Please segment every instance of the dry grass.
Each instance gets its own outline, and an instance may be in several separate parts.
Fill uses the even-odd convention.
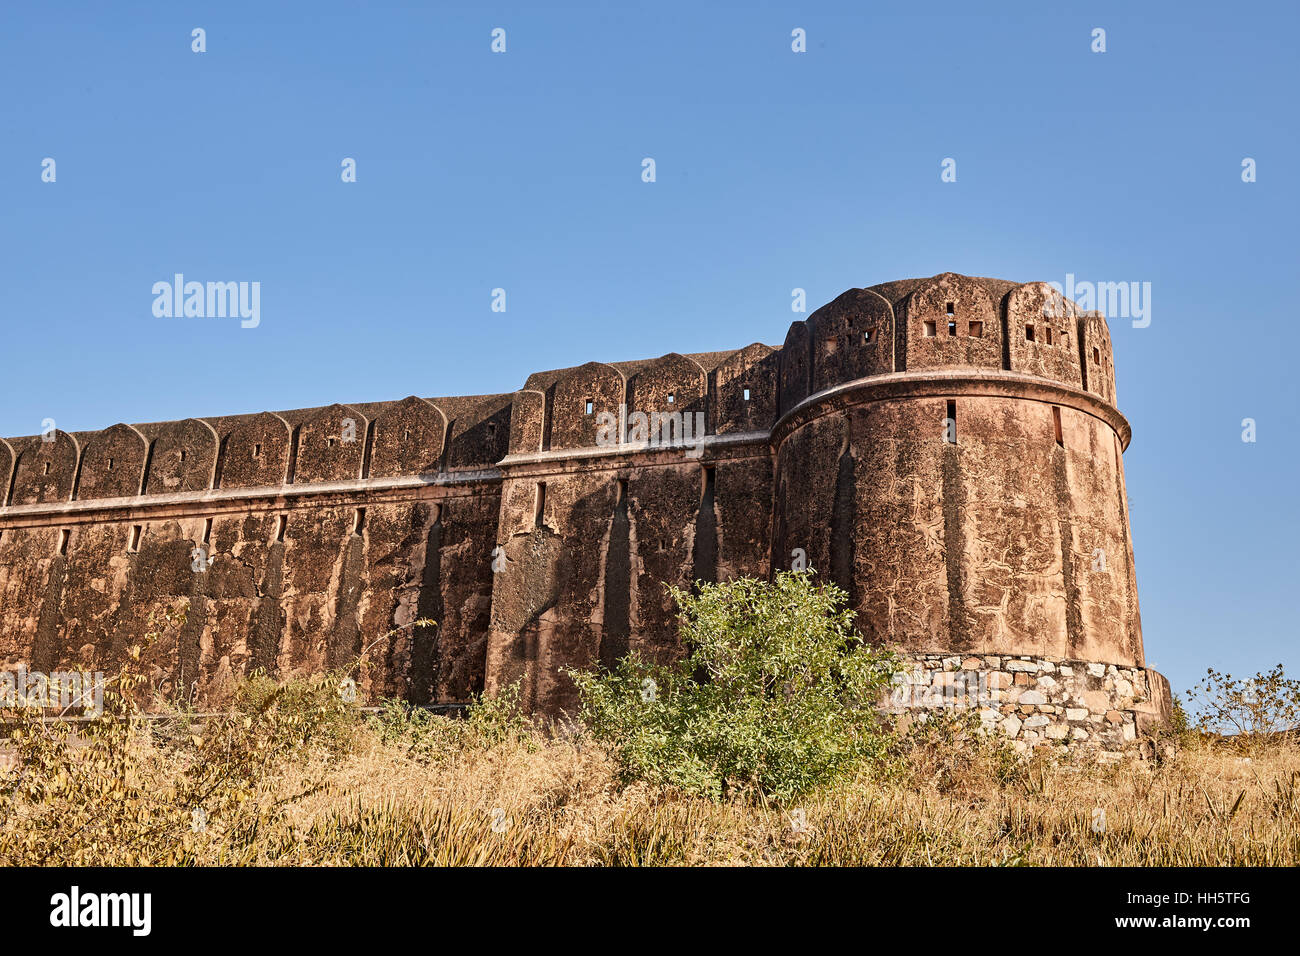
[[[1282,740],[1254,748],[1249,755],[1214,738],[1191,739],[1160,762],[1135,761],[1107,768],[1052,760],[1017,762],[993,746],[919,743],[864,771],[854,782],[787,807],[766,806],[742,795],[722,804],[637,785],[622,787],[606,754],[580,735],[517,730],[489,740],[438,717],[417,747],[409,735],[384,733],[371,721],[358,725],[344,745],[314,746],[269,774],[242,808],[195,834],[179,810],[173,843],[153,861],[205,864],[392,865],[1296,865],[1300,860],[1300,747]],[[193,765],[186,740],[162,740],[157,733],[140,739],[137,772],[157,791]],[[34,862],[17,856],[20,814],[0,821],[0,863]],[[77,862],[122,862],[123,847],[77,853]]]

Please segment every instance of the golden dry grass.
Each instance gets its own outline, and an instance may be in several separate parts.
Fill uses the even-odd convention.
[[[352,752],[341,756],[318,755],[275,783],[282,796],[319,785],[320,789],[287,808],[285,828],[262,841],[256,862],[319,864],[762,865],[1296,865],[1300,858],[1300,750],[1287,743],[1257,749],[1251,758],[1224,744],[1194,743],[1158,763],[1135,761],[1112,767],[1044,761],[1004,768],[989,754],[909,756],[888,768],[873,768],[848,785],[781,809],[742,798],[721,804],[637,785],[620,787],[608,758],[596,747],[540,737],[484,749],[470,748],[435,763],[420,763],[365,729]]]
[[[622,786],[605,751],[581,736],[516,729],[491,740],[438,718],[428,732],[435,746],[414,746],[410,735],[384,733],[371,721],[355,726],[341,747],[338,737],[277,766],[236,809],[194,833],[187,808],[175,808],[175,824],[146,844],[76,846],[77,833],[66,834],[69,850],[38,861],[22,855],[23,812],[0,820],[0,863],[150,863],[324,865],[1140,865],[1297,865],[1300,855],[1300,747],[1281,739],[1246,752],[1214,738],[1192,738],[1158,762],[1136,760],[1109,767],[1050,760],[1014,761],[996,747],[916,741],[862,772],[853,782],[782,808],[740,795],[722,804],[641,785]],[[141,738],[133,775],[145,793],[165,793],[194,763],[187,735],[161,742],[156,734]],[[164,818],[169,811],[154,805],[149,812]]]

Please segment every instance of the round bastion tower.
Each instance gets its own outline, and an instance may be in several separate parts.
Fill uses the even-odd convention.
[[[773,567],[778,570],[802,559],[847,590],[859,630],[869,639],[899,646],[911,664],[891,703],[903,709],[972,704],[1021,749],[1057,742],[1115,755],[1170,712],[1166,679],[1145,667],[1122,460],[1131,427],[1117,409],[1110,335],[1101,313],[1083,313],[1046,283],[1021,284],[948,274],[848,291],[791,328],[781,350],[778,419],[770,437],[775,456]]]

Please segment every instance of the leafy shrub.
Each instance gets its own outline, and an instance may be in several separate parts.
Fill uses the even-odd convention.
[[[875,705],[898,666],[893,655],[870,648],[852,628],[852,613],[843,606],[847,595],[831,583],[815,583],[811,571],[780,573],[772,583],[746,578],[720,584],[701,584],[696,595],[675,587],[668,590],[679,607],[680,633],[689,656],[674,664],[656,665],[630,654],[611,671],[571,673],[582,698],[582,715],[596,739],[608,743],[625,780],[640,779],[718,798],[732,787],[783,800],[841,778],[864,758],[880,753],[887,735]]]

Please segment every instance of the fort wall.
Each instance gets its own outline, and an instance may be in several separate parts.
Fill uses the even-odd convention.
[[[236,676],[259,668],[281,677],[343,663],[396,627],[401,631],[369,652],[362,693],[455,704],[518,681],[530,708],[555,715],[577,703],[565,669],[612,663],[631,650],[660,661],[681,655],[667,585],[769,575],[803,561],[844,588],[866,637],[901,647],[916,659],[1073,661],[1146,673],[1121,458],[1130,430],[1115,406],[1113,356],[1104,317],[1079,311],[1042,283],[1021,284],[949,274],[849,291],[789,328],[784,344],[538,372],[512,394],[362,403],[0,439],[0,668],[114,667],[163,609],[189,606],[185,625],[146,650],[160,692],[215,699]],[[1107,746],[1122,738],[1085,720],[1062,737]],[[1145,707],[1157,717],[1167,705],[1168,688],[1156,674]]]

